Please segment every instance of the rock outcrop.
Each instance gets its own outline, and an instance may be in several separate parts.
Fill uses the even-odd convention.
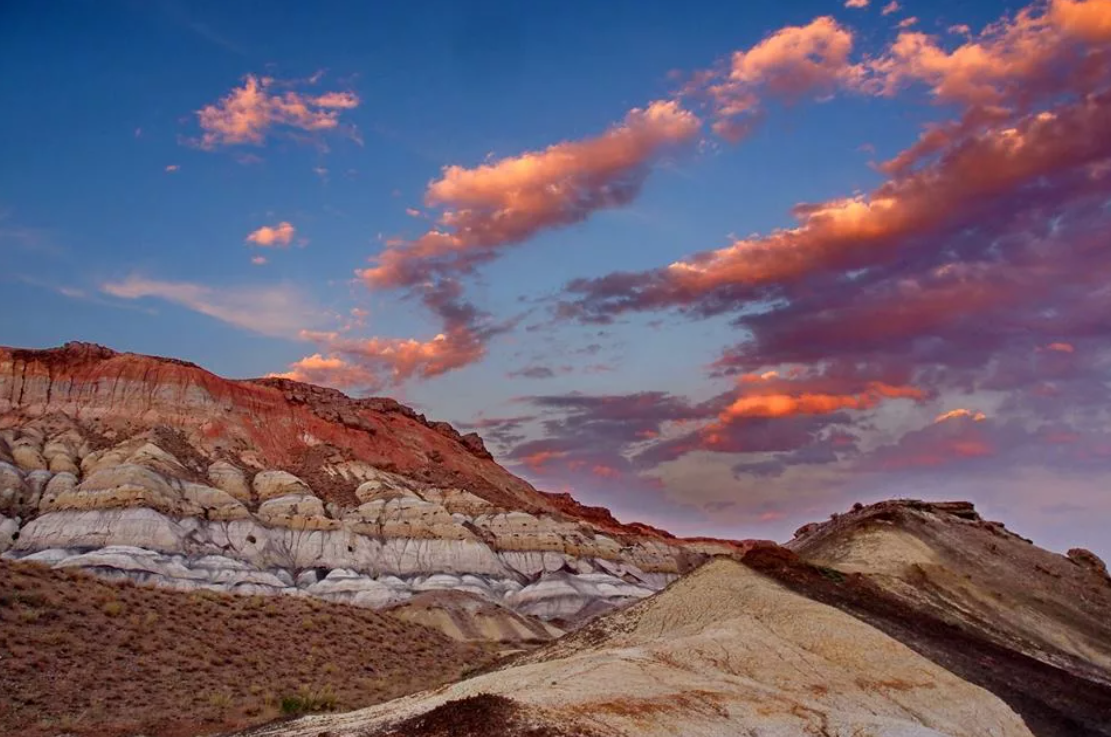
[[[682,541],[649,527],[621,524],[605,511],[579,505],[567,496],[543,494],[495,464],[478,437],[461,435],[444,422],[433,422],[388,398],[351,399],[336,391],[279,379],[230,381],[185,362],[116,352],[86,343],[49,350],[0,349],[0,550],[9,556],[185,589],[206,588],[245,593],[306,595],[372,607],[394,606],[424,592],[451,590],[470,593],[519,614],[570,625],[610,608],[651,595],[710,554],[737,549],[737,543]]]

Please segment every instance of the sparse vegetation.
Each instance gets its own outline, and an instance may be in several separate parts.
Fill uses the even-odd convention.
[[[454,680],[467,670],[493,661],[493,647],[458,643],[435,631],[366,609],[292,597],[270,598],[227,595],[209,591],[182,592],[103,580],[88,574],[0,560],[0,732],[25,737],[121,737],[138,734],[185,737],[235,730],[288,714],[358,708]]]
[[[335,710],[338,700],[330,685],[316,689],[303,687],[295,694],[283,696],[280,700],[281,713],[291,715]]]

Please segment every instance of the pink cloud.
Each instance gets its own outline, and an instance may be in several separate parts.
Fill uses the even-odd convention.
[[[885,16],[900,11],[901,7],[900,3],[896,0],[892,0],[882,8],[881,14]]]
[[[172,173],[178,171],[181,167],[178,165],[167,165],[164,170],[168,173]]]
[[[886,263],[892,256],[892,250],[982,216],[995,203],[1022,192],[1024,188],[1053,177],[1067,177],[1078,168],[1111,156],[1111,137],[1104,135],[1111,125],[1111,95],[1101,94],[958,138],[947,146],[944,154],[916,169],[901,165],[898,172],[872,193],[795,208],[800,225],[736,241],[730,246],[676,262],[663,269],[645,273],[626,273],[570,283],[570,292],[586,295],[577,304],[563,305],[566,313],[604,316],[627,310],[703,304],[710,310],[718,298],[734,304],[757,294],[760,288],[779,287],[813,275]],[[1082,186],[1096,192],[1103,188],[1102,180],[1087,180]]]
[[[697,92],[703,87],[712,100],[715,116],[714,131],[729,140],[736,141],[745,136],[760,119],[762,107],[762,98],[768,96],[791,101],[806,95],[828,94],[842,84],[852,84],[863,72],[863,67],[850,63],[854,34],[831,17],[822,16],[803,26],[790,26],[779,30],[746,51],[737,51],[732,56],[727,75],[718,81],[713,73],[703,76],[688,89]]]
[[[342,111],[353,109],[359,105],[359,98],[352,92],[330,92],[314,96],[288,89],[278,94],[277,88],[290,86],[272,78],[247,75],[242,86],[235,88],[217,103],[208,105],[197,112],[198,122],[203,132],[197,146],[207,150],[213,150],[219,147],[247,144],[262,145],[273,129],[282,128],[311,133],[337,129],[340,125],[339,117]]]
[[[666,151],[694,139],[700,128],[699,119],[673,101],[657,101],[642,109],[631,109],[622,123],[593,138],[556,144],[541,151],[529,152],[472,168],[445,166],[441,178],[428,184],[424,204],[441,210],[436,227],[415,240],[391,245],[378,258],[377,266],[357,272],[369,285],[379,287],[411,286],[427,280],[431,274],[467,273],[477,264],[495,257],[499,249],[528,240],[542,230],[579,223],[598,210],[626,205],[637,195],[648,173],[649,165]]]
[[[938,423],[959,418],[968,418],[977,422],[986,420],[986,415],[980,411],[974,411],[963,408],[959,408],[939,414],[935,419],[933,423]]]
[[[264,265],[268,263],[268,259],[264,256],[255,256],[251,258],[251,263],[254,265]]]
[[[1089,72],[1083,62],[1085,45],[1099,45],[1111,41],[1111,2],[1100,0],[1077,2],[1070,0],[1052,0],[1048,7],[1037,5],[1023,9],[1012,19],[1005,18],[950,50],[940,45],[934,37],[918,32],[902,31],[887,52],[867,64],[871,79],[864,85],[871,90],[890,95],[910,83],[924,83],[940,101],[960,103],[971,106],[998,106],[1028,100],[1035,94],[1052,94],[1064,87],[1074,86],[1072,78],[1079,74],[1082,83]],[[955,26],[958,32],[967,33],[967,26]]]
[[[291,223],[283,221],[274,226],[263,226],[252,232],[246,237],[246,241],[261,247],[286,247],[291,243],[297,230]]]
[[[845,0],[844,6],[847,8],[856,9],[862,9],[868,7],[869,3],[869,0]]]
[[[319,345],[323,350],[290,365],[289,371],[275,376],[340,387],[377,388],[401,384],[410,380],[433,378],[478,362],[486,356],[486,346],[489,340],[509,328],[509,324],[492,322],[489,316],[463,300],[461,287],[456,282],[446,281],[435,285],[429,284],[421,288],[421,300],[442,322],[442,331],[429,340],[375,337],[357,338],[335,332],[301,331],[299,337]]]

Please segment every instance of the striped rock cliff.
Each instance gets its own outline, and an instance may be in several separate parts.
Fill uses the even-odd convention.
[[[387,398],[352,399],[337,391],[279,379],[227,380],[183,361],[116,352],[96,345],[73,343],[51,350],[0,349],[0,551],[7,556],[182,588],[209,588],[235,592],[302,594],[379,608],[395,606],[424,591],[462,591],[516,612],[564,626],[655,592],[714,552],[729,552],[739,544],[681,540],[644,525],[622,525],[604,510],[582,506],[566,495],[545,495],[496,464],[477,435],[463,435]]]

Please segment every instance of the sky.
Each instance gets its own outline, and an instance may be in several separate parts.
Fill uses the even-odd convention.
[[[788,3],[556,2],[297,3],[66,1],[0,6],[0,237],[0,344],[39,348],[84,339],[125,351],[180,357],[229,377],[285,376],[363,395],[388,395],[482,437],[500,462],[538,486],[683,535],[788,539],[795,528],[860,503],[895,497],[972,500],[988,516],[1054,550],[1082,546],[1111,555],[1111,345],[1111,0],[1047,0],[1027,5],[966,0],[811,0]]]

